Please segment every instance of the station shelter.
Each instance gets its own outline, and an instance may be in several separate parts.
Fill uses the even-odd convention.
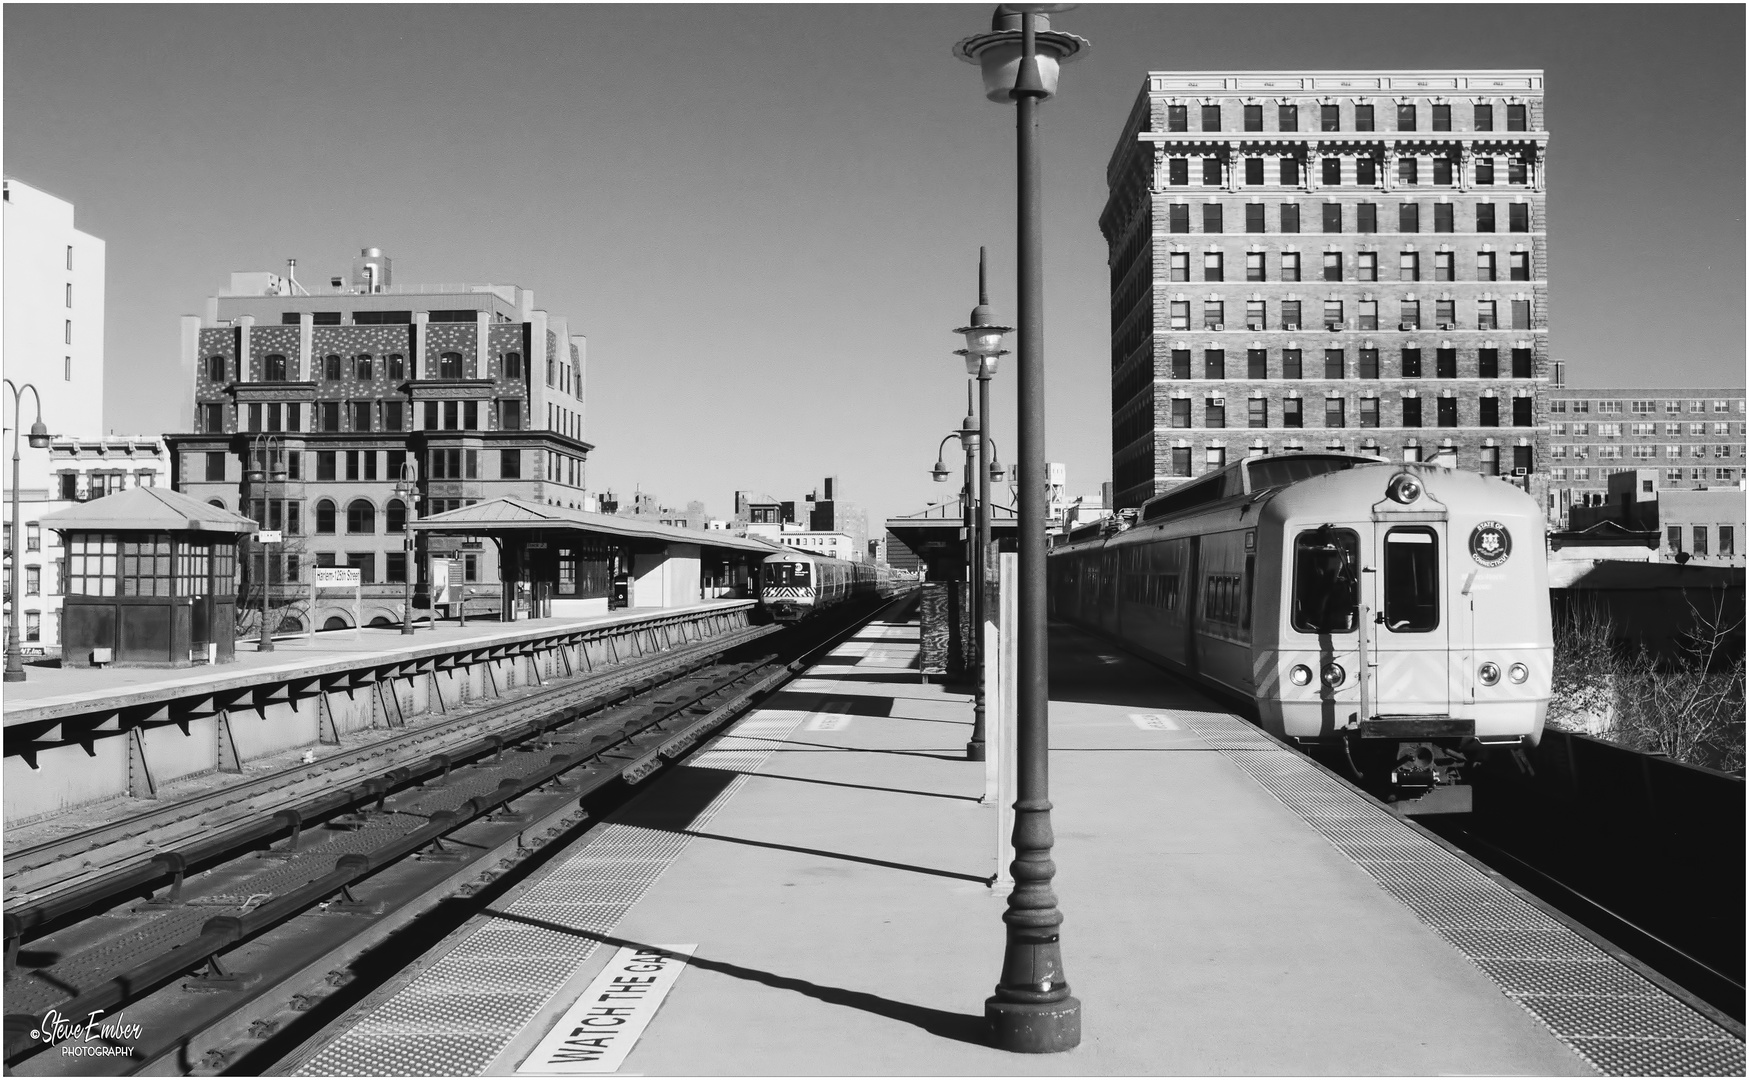
[[[968,524],[975,525],[962,501],[957,498],[928,508],[915,514],[887,519],[884,527],[922,560],[925,580],[933,582],[966,581],[968,577],[970,542],[968,538]],[[1005,506],[992,497],[991,504],[991,543],[998,551],[1011,552],[1018,550],[1017,512],[1013,505]]]
[[[594,615],[625,607],[659,608],[687,606],[704,600],[754,598],[757,565],[765,558],[786,549],[755,538],[662,525],[629,516],[602,514],[551,505],[519,497],[503,497],[408,522],[410,530],[496,544],[500,554],[503,620]]]
[[[922,652],[920,670],[926,675],[964,676],[974,669],[976,639],[970,581],[970,555],[975,543],[975,504],[968,506],[963,498],[955,498],[911,515],[886,519],[885,530],[919,557],[924,574],[919,613]],[[985,561],[986,618],[993,618],[996,589],[996,553],[1018,551],[1018,515],[1014,505],[1003,506],[993,496],[990,517],[991,551]]]
[[[42,516],[42,523],[62,535],[66,559],[63,573],[62,662],[67,665],[181,666],[234,660],[239,541],[258,527],[251,519],[166,488],[136,487]]]

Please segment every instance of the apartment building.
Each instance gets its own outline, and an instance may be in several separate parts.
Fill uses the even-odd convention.
[[[1401,460],[1438,461],[1511,479],[1546,502],[1543,405],[1549,312],[1543,76],[1539,70],[1151,72],[1108,165],[1108,201],[1099,223],[1110,251],[1114,509],[1129,507],[1237,457],[1283,451],[1337,449]]]
[[[427,604],[433,558],[464,567],[460,587],[488,599],[498,594],[498,561],[493,545],[420,536],[410,571],[404,544],[407,520],[509,495],[571,508],[586,508],[584,418],[586,339],[560,317],[536,307],[533,292],[510,284],[395,284],[391,258],[369,247],[323,288],[297,282],[295,262],[285,272],[233,273],[230,288],[207,300],[205,315],[183,317],[182,364],[193,398],[196,431],[168,436],[176,489],[247,514],[286,537],[270,576],[289,602],[302,596],[311,566],[356,566],[366,584],[361,622],[396,622],[407,574],[417,583],[416,607]],[[286,621],[326,628],[350,625],[350,608],[339,601]],[[411,500],[397,490],[405,479],[416,491]]]

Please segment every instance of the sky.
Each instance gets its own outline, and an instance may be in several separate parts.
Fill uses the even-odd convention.
[[[513,282],[589,338],[587,428],[590,490],[647,491],[673,507],[697,498],[725,517],[737,488],[798,500],[828,476],[877,523],[954,494],[928,478],[940,441],[965,415],[965,379],[954,334],[976,301],[977,248],[988,246],[996,317],[1014,321],[1014,108],[985,101],[976,69],[951,57],[954,42],[988,27],[991,5],[210,6],[9,4],[4,8],[5,173],[75,203],[79,227],[107,241],[106,428],[126,435],[170,430],[190,389],[177,382],[178,316],[197,313],[234,270],[279,270],[296,257],[301,281],[324,282],[367,245],[393,257],[395,282]],[[1547,86],[1552,356],[1568,360],[1571,385],[1744,385],[1744,9],[1741,5],[1085,5],[1054,20],[1093,43],[1043,110],[1048,460],[1067,463],[1070,494],[1096,494],[1110,473],[1107,249],[1096,225],[1106,197],[1104,168],[1148,70],[1541,67]],[[1015,456],[1012,367],[994,383],[995,447],[1006,461]]]

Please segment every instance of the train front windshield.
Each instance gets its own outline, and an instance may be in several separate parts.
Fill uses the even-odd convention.
[[[763,587],[799,587],[804,588],[810,585],[810,566],[806,563],[777,562],[763,564]]]
[[[1295,541],[1292,610],[1292,623],[1295,630],[1304,633],[1347,633],[1355,631],[1358,617],[1359,543],[1355,531],[1325,527],[1299,534]]]

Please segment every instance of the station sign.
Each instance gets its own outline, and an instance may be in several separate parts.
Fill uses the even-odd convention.
[[[361,569],[353,567],[320,567],[314,569],[313,584],[319,588],[334,588],[343,587],[356,588],[361,586]]]
[[[265,544],[276,544],[282,542],[282,532],[279,530],[258,530],[256,537],[258,543]]]

